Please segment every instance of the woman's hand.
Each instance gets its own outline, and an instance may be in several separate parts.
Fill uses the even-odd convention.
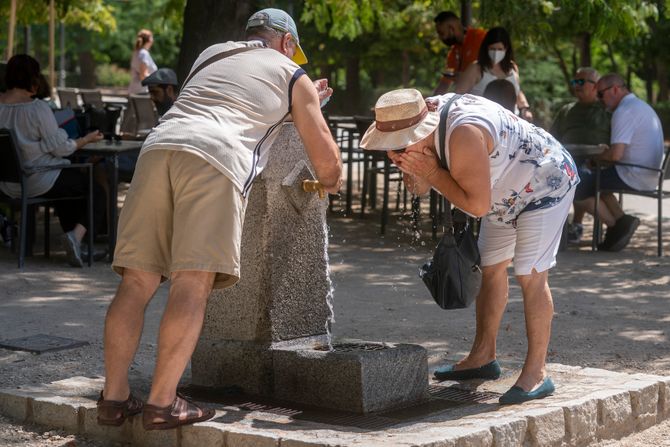
[[[532,123],[533,121],[533,115],[529,107],[522,107],[524,108],[520,108],[520,114],[519,112],[520,117],[527,121]]]
[[[389,152],[389,156],[402,172],[430,183],[435,174],[441,170],[439,161],[433,149],[427,146],[415,146],[408,148],[404,153],[393,153]]]
[[[91,132],[84,136],[75,140],[76,145],[76,149],[79,149],[88,144],[94,142],[102,140],[104,136],[99,130]]]
[[[438,101],[434,99],[426,99],[425,101],[428,111],[433,112],[437,111],[438,105]]]
[[[86,142],[85,144],[96,142],[102,140],[104,136],[102,132],[98,130],[96,130],[87,134],[84,138]]]

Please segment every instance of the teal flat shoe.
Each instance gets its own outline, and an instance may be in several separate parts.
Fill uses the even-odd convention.
[[[515,386],[512,387],[499,398],[499,403],[504,405],[513,404],[519,404],[531,400],[544,398],[554,393],[555,387],[551,378],[547,377],[539,387],[533,391],[525,392],[521,387]]]
[[[460,370],[454,370],[455,365],[451,364],[439,368],[434,372],[434,376],[436,379],[441,381],[450,380],[458,381],[463,380],[482,379],[487,380],[495,380],[499,378],[501,374],[501,369],[497,360],[493,360],[493,361],[480,367]]]

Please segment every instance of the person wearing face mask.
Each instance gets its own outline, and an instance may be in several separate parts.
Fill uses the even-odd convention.
[[[488,30],[480,47],[477,61],[471,64],[458,79],[455,88],[456,93],[467,93],[482,96],[488,84],[497,79],[505,79],[514,85],[516,92],[516,107],[520,116],[528,121],[532,121],[533,117],[527,100],[520,86],[519,73],[517,65],[513,60],[514,56],[510,36],[504,27],[496,27]]]
[[[434,19],[436,32],[439,38],[445,45],[450,47],[445,63],[444,69],[438,85],[434,90],[433,95],[440,95],[446,93],[451,85],[456,81],[458,76],[477,59],[480,47],[486,33],[486,30],[479,28],[464,27],[459,18],[456,14],[450,11],[441,11]]]
[[[171,68],[160,68],[142,81],[142,85],[148,87],[150,96],[160,117],[166,113],[175,101],[178,95],[179,85],[176,74]]]

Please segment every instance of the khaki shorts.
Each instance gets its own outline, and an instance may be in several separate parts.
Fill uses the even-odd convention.
[[[192,153],[172,150],[151,150],[140,157],[119,219],[118,236],[112,268],[121,276],[125,267],[160,274],[164,282],[172,272],[187,270],[217,272],[213,288],[230,287],[238,281],[240,276],[240,246],[246,201],[228,178],[202,158]]]

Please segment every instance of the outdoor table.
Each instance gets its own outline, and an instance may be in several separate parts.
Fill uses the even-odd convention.
[[[109,164],[111,173],[109,177],[108,200],[108,260],[112,260],[116,242],[117,232],[118,198],[118,157],[123,154],[138,153],[142,146],[143,141],[122,140],[116,141],[103,140],[88,144],[77,151],[77,155],[98,156],[103,156]]]
[[[572,156],[575,161],[576,165],[578,166],[592,156],[597,155],[603,152],[603,149],[599,145],[585,144],[565,144],[564,146],[566,149]]]

